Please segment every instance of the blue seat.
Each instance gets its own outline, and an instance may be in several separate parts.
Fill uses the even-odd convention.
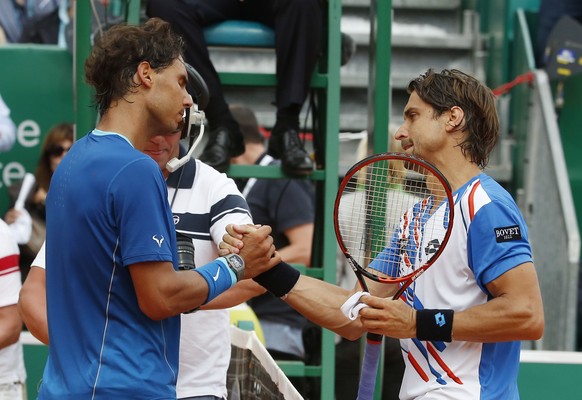
[[[204,30],[204,34],[207,45],[212,46],[246,47],[271,48],[275,46],[275,34],[272,28],[258,22],[239,20],[229,20],[208,27]]]

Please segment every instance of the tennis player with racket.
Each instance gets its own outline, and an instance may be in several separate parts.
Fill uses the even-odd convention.
[[[358,301],[368,290],[367,278],[375,282],[399,284],[394,299],[399,298],[407,289],[442,253],[448,241],[453,227],[454,203],[450,186],[445,178],[435,167],[421,159],[407,154],[387,153],[369,157],[359,162],[349,170],[340,185],[334,208],[335,231],[340,248],[353,268],[362,289],[350,298],[340,309],[351,319],[357,318],[358,312],[365,304]],[[357,399],[370,400],[374,398],[375,381],[376,375],[368,372],[377,370],[383,335],[368,332]],[[404,164],[408,178],[398,184],[396,178],[402,169]]]
[[[371,178],[376,163],[372,160],[366,171],[360,171],[360,184],[369,187],[361,193],[366,201],[359,203],[358,212],[365,213],[359,225],[365,228],[347,232],[360,243],[349,254],[363,269],[354,268],[366,277],[364,282],[372,295],[355,296],[360,299],[351,310],[358,318],[348,320],[339,309],[360,287],[350,292],[333,285],[304,276],[287,283],[284,291],[277,287],[285,301],[313,321],[351,340],[366,332],[399,338],[406,366],[400,394],[401,399],[518,399],[517,377],[519,365],[520,340],[537,340],[542,336],[544,323],[542,301],[525,222],[515,202],[504,189],[483,171],[499,136],[499,123],[492,92],[476,79],[456,70],[428,71],[408,84],[409,100],[404,110],[404,122],[395,135],[404,151],[415,156],[406,165],[412,169],[402,190],[419,198],[412,206],[398,201],[399,190],[391,189],[385,177]],[[222,247],[237,246],[242,233],[253,229],[249,227],[231,227]],[[385,192],[374,201],[370,197],[375,179],[384,179]],[[336,212],[336,231],[350,225],[339,216],[350,213]],[[400,213],[397,226],[389,222],[394,210]],[[363,370],[363,375],[376,374],[376,369]],[[343,250],[351,250],[346,238]],[[269,291],[271,282],[262,281]],[[356,193],[357,183],[349,190]]]

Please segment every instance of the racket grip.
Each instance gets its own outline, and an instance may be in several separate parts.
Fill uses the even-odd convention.
[[[373,400],[376,384],[376,379],[378,372],[378,364],[380,356],[380,352],[382,347],[382,336],[377,334],[368,333],[362,365],[357,400]]]

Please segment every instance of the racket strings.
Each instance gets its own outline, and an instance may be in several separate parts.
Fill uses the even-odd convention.
[[[447,217],[448,201],[447,191],[439,179],[429,170],[418,164],[391,159],[382,159],[371,163],[355,172],[344,188],[340,199],[338,220],[340,233],[346,248],[357,264],[381,280],[399,278],[412,274],[417,268],[426,263],[435,255],[448,227]]]

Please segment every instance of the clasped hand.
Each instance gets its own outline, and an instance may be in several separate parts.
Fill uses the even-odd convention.
[[[245,278],[252,278],[270,269],[281,262],[281,258],[273,243],[273,239],[270,235],[272,230],[270,226],[264,225],[239,225],[229,224],[226,228],[227,233],[223,235],[223,240],[219,245],[219,255],[224,256],[231,253],[239,254],[244,260],[246,265],[245,272]]]

